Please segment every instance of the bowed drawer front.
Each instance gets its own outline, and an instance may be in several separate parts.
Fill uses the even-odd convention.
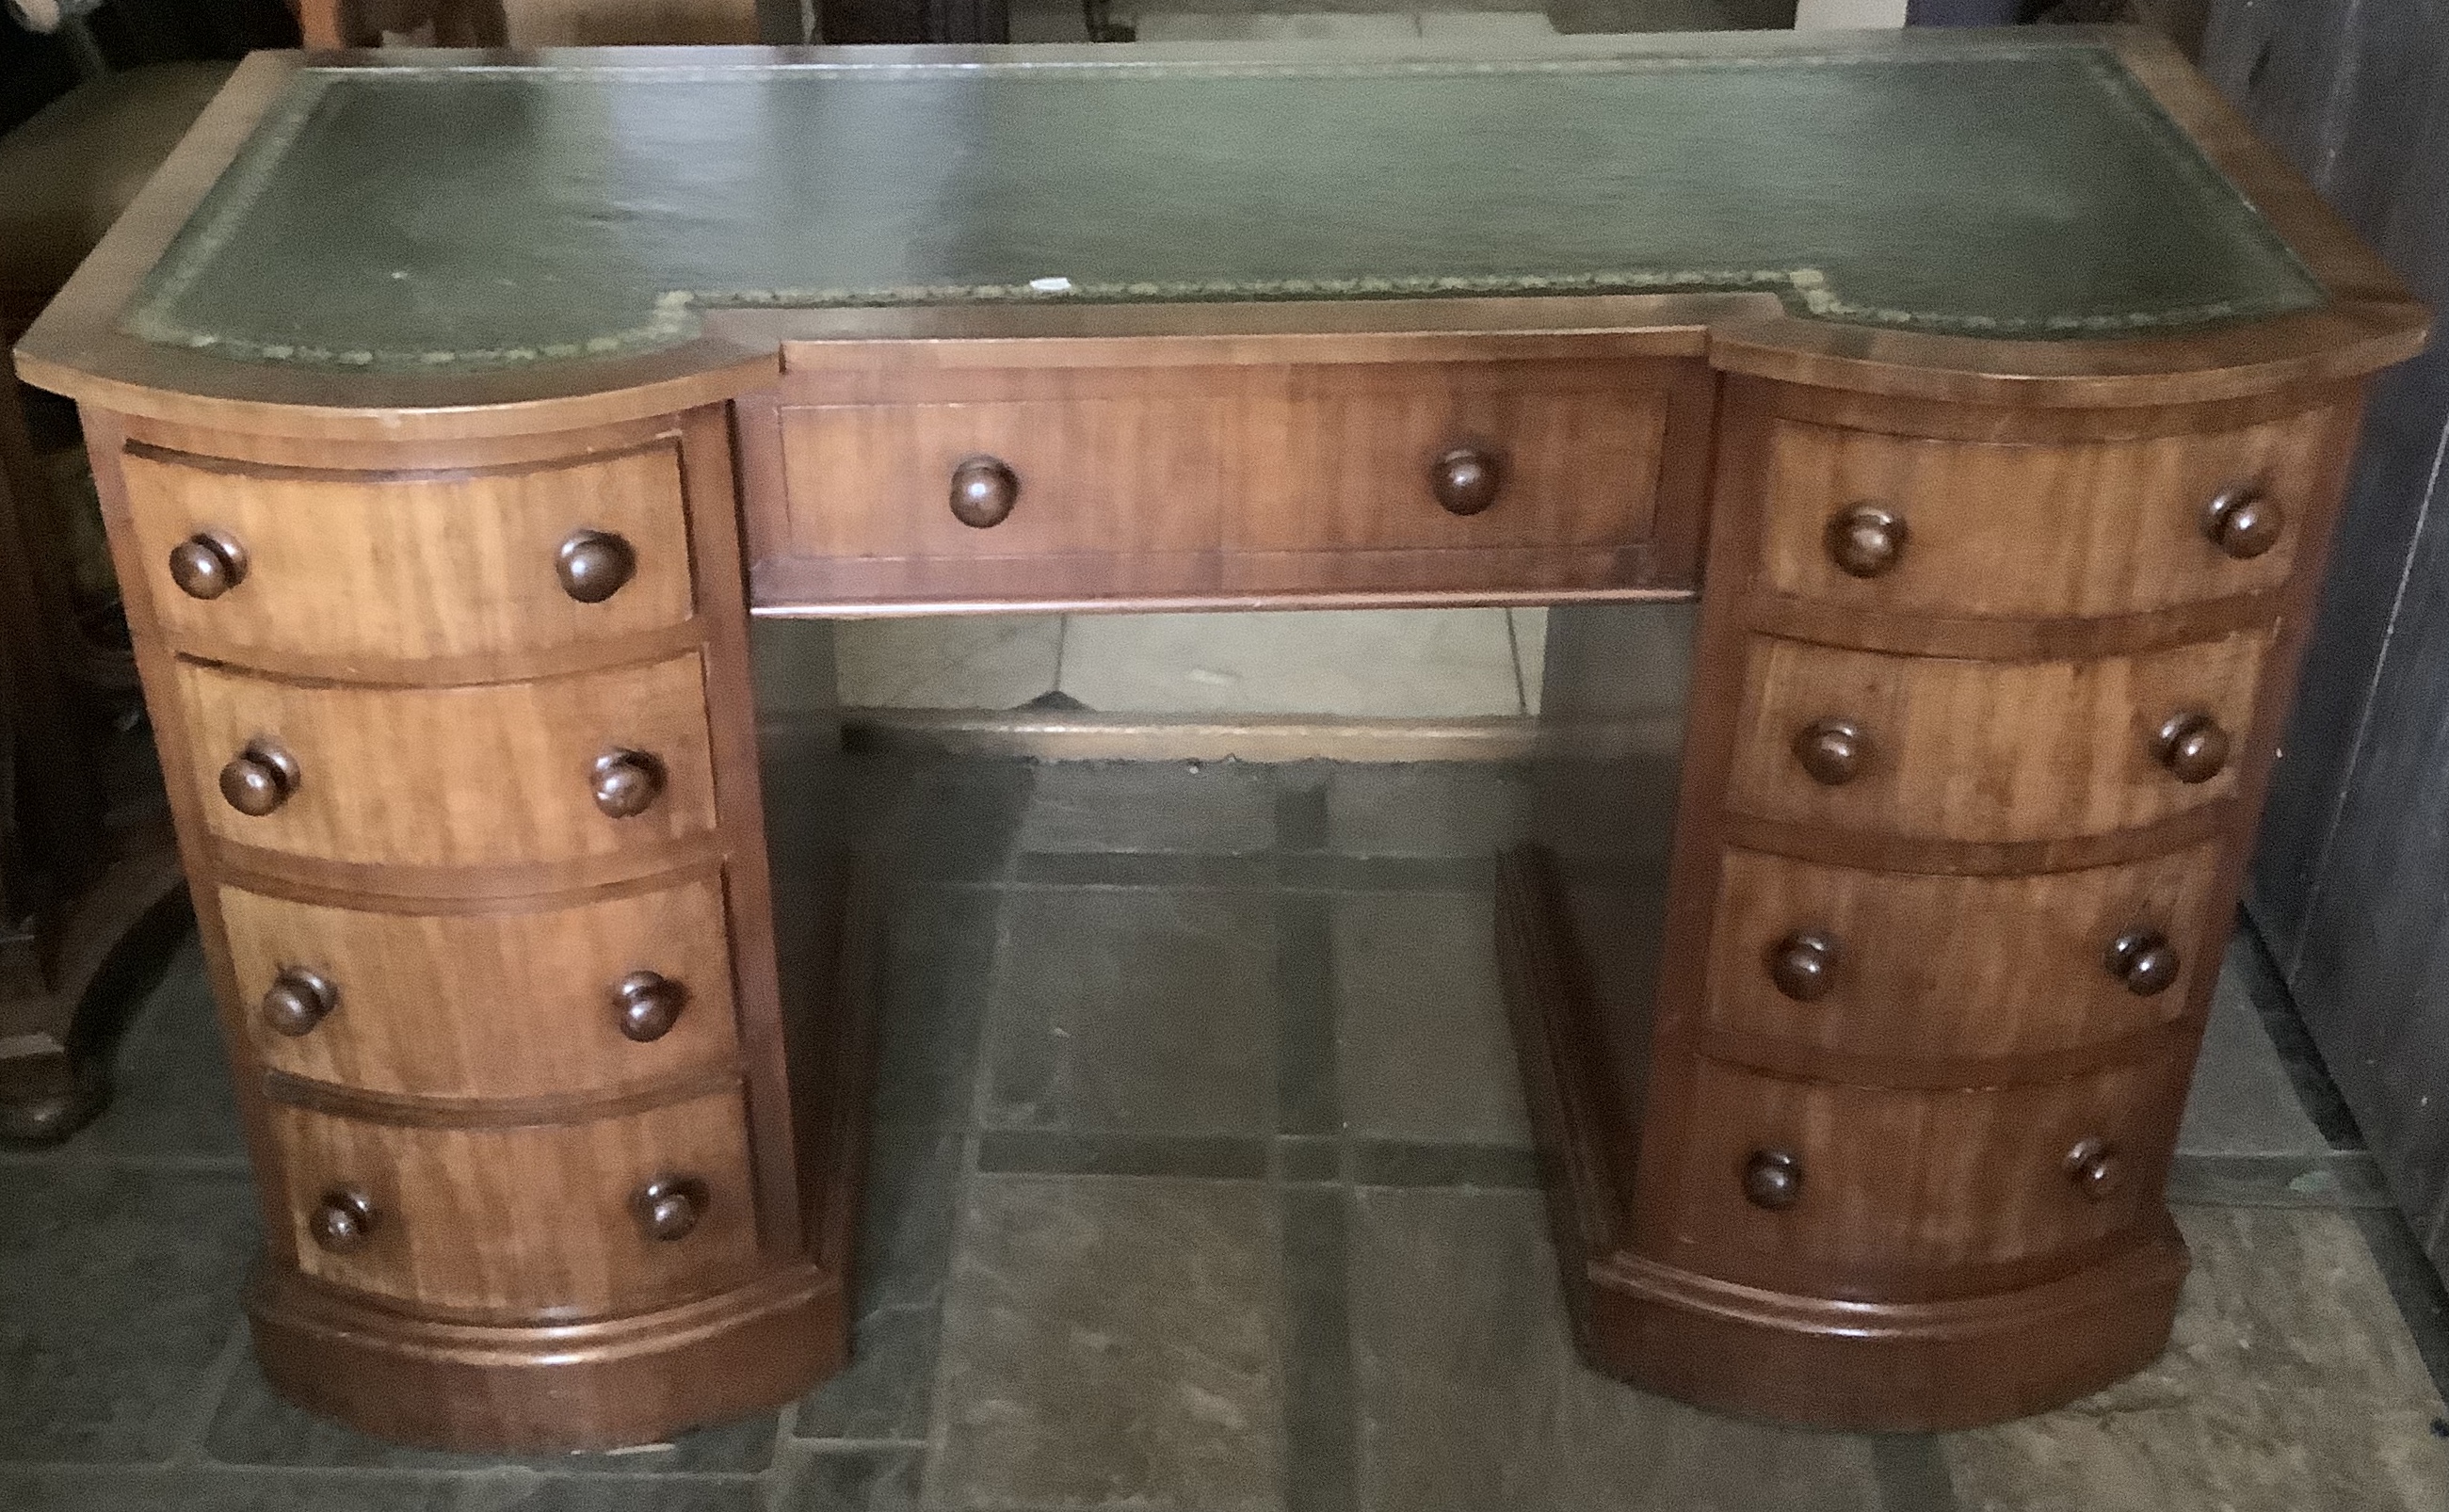
[[[123,456],[136,553],[145,565],[164,635],[179,651],[213,660],[335,676],[500,657],[528,663],[628,637],[684,627],[696,610],[677,448],[667,441],[599,457],[451,471],[405,471],[363,477],[309,469],[212,461],[145,447]]]

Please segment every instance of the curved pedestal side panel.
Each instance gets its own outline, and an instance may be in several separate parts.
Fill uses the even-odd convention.
[[[449,1323],[411,1317],[358,1303],[276,1268],[262,1270],[247,1297],[256,1351],[268,1381],[282,1397],[378,1437],[418,1445],[472,1452],[601,1449],[663,1441],[678,1431],[779,1407],[846,1364],[847,1321],[839,1284],[813,1265],[801,1263],[730,1292],[649,1313],[611,1321],[551,1327],[514,1327]]]

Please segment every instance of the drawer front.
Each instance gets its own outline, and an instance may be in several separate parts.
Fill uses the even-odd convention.
[[[1668,404],[1667,363],[1396,364],[1295,370],[1282,452],[1291,465],[1277,486],[1236,500],[1226,516],[1227,545],[1251,550],[1335,550],[1614,546],[1648,541],[1653,532]],[[1485,495],[1459,490],[1438,469],[1464,464],[1494,469]]]
[[[1671,1221],[1675,1239],[1706,1253],[1708,1273],[1734,1281],[1774,1286],[1822,1286],[1834,1274],[1878,1297],[1901,1300],[1996,1285],[2002,1273],[2046,1271],[2052,1260],[2138,1226],[2157,1205],[2189,1062],[2174,1058],[2054,1083],[1974,1091],[1897,1091],[1770,1078],[1707,1061],[1697,1062],[1689,1137],[1681,1142]]]
[[[573,1319],[636,1312],[735,1284],[754,1270],[757,1253],[744,1109],[737,1093],[723,1093],[645,1112],[564,1127],[433,1128],[374,1123],[277,1103],[268,1113],[281,1151],[300,1271],[333,1285],[435,1311],[513,1318]],[[656,1182],[688,1186],[696,1219],[681,1237],[658,1237],[639,1212],[642,1191]],[[354,1243],[334,1243],[321,1214],[355,1198],[369,1215]]]
[[[123,459],[137,554],[154,575],[150,598],[172,647],[242,664],[252,656],[384,662],[514,653],[527,656],[685,622],[693,613],[693,590],[677,449],[670,444],[595,459],[523,469],[347,476],[183,460],[172,454],[132,450]],[[183,589],[173,573],[173,556],[200,540],[243,563],[235,584],[204,599]],[[571,548],[576,565],[600,568],[626,554],[629,576],[606,597],[585,603],[563,583],[563,549],[588,532],[619,537],[619,545]],[[617,580],[617,573],[578,582],[588,595]]]
[[[2269,633],[2256,630],[2196,644],[2091,661],[2000,663],[1864,653],[1762,636],[1752,641],[1728,786],[1729,808],[1761,818],[1929,839],[2006,842],[2095,835],[2147,825],[2230,794],[2253,718],[2256,683]],[[2216,771],[2190,781],[2173,768],[2170,736],[2198,718],[2210,720],[2227,751]],[[1801,747],[1829,748],[1834,734],[1853,756],[1816,776]]]
[[[1265,474],[1281,463],[1259,408],[1232,396],[1205,401],[1174,394],[1137,397],[1109,394],[1041,400],[791,407],[781,411],[791,550],[812,556],[959,558],[1086,554],[1150,554],[1213,550],[1223,504],[1273,482]],[[991,526],[964,524],[952,506],[955,472],[971,458],[992,458],[1008,470],[1014,488],[1008,513]]]
[[[183,662],[176,673],[195,746],[191,756],[207,826],[222,838],[299,856],[363,865],[459,866],[584,861],[647,852],[714,829],[715,812],[702,678],[696,655],[641,667],[524,682],[436,689],[307,687]],[[597,804],[598,762],[623,753],[642,753],[661,775],[652,801],[639,813],[615,817]],[[229,801],[221,780],[228,763],[252,751],[259,776],[269,758],[284,755],[296,778],[268,813],[243,813]]]
[[[650,892],[539,912],[422,914],[375,912],[287,901],[226,886],[220,890],[222,911],[251,1042],[266,1068],[368,1092],[454,1099],[521,1099],[612,1092],[737,1062],[725,918],[720,883],[710,876]]]
[[[1772,430],[1762,576],[1769,591],[1870,609],[1971,617],[2034,617],[2127,615],[2282,585],[2292,570],[2305,522],[2328,488],[2330,440],[2343,416],[2327,410],[2230,431],[2119,441],[2040,445],[1927,440],[1781,421]],[[1860,577],[1840,566],[1830,523],[1859,508],[1884,511],[1903,527],[1893,552],[1854,562],[1875,574]],[[2276,531],[2266,542],[2249,537],[2224,548],[2208,525],[2213,502],[2251,495]],[[2245,523],[2231,509],[2224,516],[2236,530]]]
[[[2200,976],[2219,970],[2217,952],[2197,945],[2223,937],[2213,911],[2221,847],[2208,844],[2151,861],[2027,877],[1883,874],[1735,850],[1725,856],[1712,931],[1706,1023],[1717,1035],[1775,1042],[1771,1051],[1815,1053],[1909,1072],[1916,1063],[2046,1055],[2107,1043],[2179,1019]]]

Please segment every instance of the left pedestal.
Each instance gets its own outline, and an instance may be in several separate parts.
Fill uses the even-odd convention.
[[[87,411],[87,429],[252,1148],[268,1247],[250,1307],[264,1371],[285,1395],[383,1437],[460,1449],[602,1447],[646,1441],[793,1398],[845,1357],[842,1101],[818,1087],[794,1110],[785,1069],[727,413],[723,408],[540,435],[354,446],[179,429]],[[829,1021],[821,1002],[795,1014],[800,1032]]]

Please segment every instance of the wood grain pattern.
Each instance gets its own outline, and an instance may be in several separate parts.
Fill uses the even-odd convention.
[[[640,1311],[742,1284],[757,1270],[756,1220],[744,1110],[735,1092],[577,1125],[498,1129],[414,1128],[356,1120],[276,1103],[268,1111],[276,1136],[289,1154],[286,1186],[300,1273],[336,1287],[409,1305],[430,1316],[566,1322]],[[677,1241],[649,1238],[631,1210],[632,1196],[648,1181],[675,1173],[705,1181],[709,1197],[695,1230]],[[328,1193],[362,1192],[376,1215],[363,1247],[344,1254],[324,1250],[308,1233],[309,1219]]]
[[[1782,423],[1772,429],[1762,590],[1822,601],[1850,609],[2002,618],[2131,614],[2270,588],[2288,579],[2304,520],[2320,487],[2323,433],[2339,422],[2335,410],[2228,431],[2055,445],[1970,444]],[[2225,488],[2258,489],[2292,525],[2265,554],[2242,562],[2223,553],[2204,532],[2205,507]],[[1861,505],[1893,511],[1908,532],[1892,566],[1871,578],[1850,576],[1833,562],[1825,536],[1831,517]]]
[[[2141,1225],[2157,1211],[2161,1170],[2174,1134],[2176,1095],[2191,1067],[2182,1058],[2115,1069],[2068,1082],[1967,1091],[1892,1091],[1771,1078],[1704,1060],[1693,1070],[1696,1112],[1663,1201],[1676,1244],[1707,1256],[1709,1273],[1727,1281],[1878,1300],[1914,1300],[2003,1289]],[[1785,1211],[1767,1211],[1745,1200],[1742,1174],[1756,1151],[1791,1151],[1802,1172],[1801,1198]],[[2066,1158],[2080,1141],[2105,1139],[2126,1169],[2123,1186],[2106,1198],[2086,1195],[2070,1177]]]
[[[373,475],[261,468],[133,450],[124,460],[136,547],[159,584],[153,599],[171,644],[185,655],[278,670],[305,665],[320,676],[359,678],[421,661],[512,654],[532,657],[685,624],[693,614],[693,594],[676,450],[668,442],[619,454],[531,468]],[[574,601],[555,577],[556,551],[568,538],[586,527],[619,534],[636,552],[636,578],[600,603]],[[221,597],[199,602],[172,585],[165,565],[173,548],[202,530],[222,531],[245,550],[245,577]]]
[[[714,797],[700,659],[693,654],[645,666],[535,681],[442,689],[304,687],[182,661],[174,675],[192,733],[194,774],[205,824],[217,835],[244,845],[311,859],[371,866],[476,867],[647,854],[715,828]],[[263,737],[276,740],[295,757],[303,778],[295,795],[268,815],[254,818],[232,810],[215,785],[222,763]],[[589,768],[600,755],[622,748],[651,753],[665,768],[664,791],[652,807],[635,817],[608,818],[594,803]]]
[[[1900,876],[1732,850],[1725,857],[1709,947],[1706,1016],[1713,1056],[1773,1061],[1852,1082],[1928,1084],[1933,1077],[1953,1077],[1965,1087],[2037,1078],[2015,1062],[2115,1043],[2186,1017],[2197,972],[2217,974],[2222,920],[2208,907],[2217,874],[2218,844],[2120,867],[2016,877]],[[1779,941],[1798,930],[1822,931],[1837,947],[1825,996],[1803,1003],[1783,994],[1770,979],[1764,959]],[[2150,997],[2133,994],[2104,964],[2109,945],[2135,928],[2156,928],[2177,943],[2182,964],[2175,979]]]
[[[257,1003],[283,967],[304,965],[328,978],[337,989],[337,1007],[309,1033],[293,1038],[274,1031],[258,1012],[248,1016],[253,1052],[272,1070],[366,1091],[442,1099],[514,1099],[616,1093],[737,1062],[731,976],[720,880],[702,875],[668,887],[594,902],[517,911],[440,914],[370,910],[295,902],[223,886],[219,894],[241,1002]],[[622,1034],[613,988],[627,974],[649,969],[686,988],[687,1001],[668,1034],[639,1043]]]
[[[2208,782],[2183,783],[2162,767],[2154,753],[2154,734],[2171,714],[2200,708],[2238,738],[2252,728],[2256,682],[2270,636],[2265,631],[2131,657],[2086,662],[1987,663],[1947,659],[1889,657],[1758,637],[1749,646],[1726,802],[1733,811],[1761,818],[1918,837],[1996,842],[2092,835],[2142,826],[2227,796],[2235,787],[2235,765]],[[1823,786],[1806,774],[1790,748],[1803,727],[1834,716],[1857,722],[1867,739],[1860,775],[1841,786]]]

